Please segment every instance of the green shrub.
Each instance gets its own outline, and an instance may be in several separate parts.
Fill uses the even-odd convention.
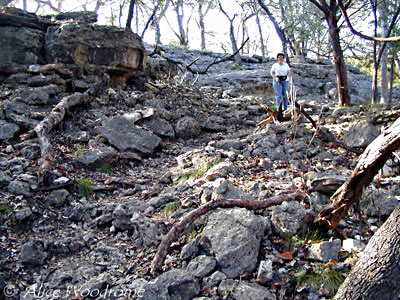
[[[172,214],[179,208],[180,204],[178,201],[176,201],[166,204],[165,208],[164,209],[164,213],[167,217],[168,216]]]
[[[230,66],[229,68],[230,70],[234,70],[238,71],[243,70],[243,68],[240,63],[236,63],[236,64]]]
[[[303,269],[295,273],[294,276],[296,279],[298,286],[305,285],[310,285],[314,289],[324,289],[331,296],[335,295],[339,287],[343,282],[345,278],[344,275],[345,272],[342,270],[340,271],[335,269],[330,265],[320,265],[317,270],[309,271]]]
[[[85,178],[76,180],[76,181],[79,191],[81,195],[87,198],[93,193],[93,188],[90,180]]]
[[[108,164],[104,164],[100,167],[100,171],[106,174],[111,175],[112,173],[112,169],[110,165]]]

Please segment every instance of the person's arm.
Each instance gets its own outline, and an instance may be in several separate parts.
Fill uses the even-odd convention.
[[[271,75],[274,80],[278,82],[279,82],[279,79],[276,75],[276,73],[273,66],[271,69]]]

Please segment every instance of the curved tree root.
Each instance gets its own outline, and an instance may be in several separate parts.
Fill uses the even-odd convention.
[[[92,86],[89,90],[84,93],[76,93],[63,98],[52,110],[47,117],[40,122],[28,135],[33,136],[35,132],[38,138],[41,151],[41,157],[39,161],[38,183],[43,183],[46,176],[50,170],[54,158],[54,154],[51,145],[49,135],[50,131],[63,120],[67,111],[72,107],[90,101],[104,90],[108,85],[109,81],[109,77],[107,74],[103,74],[102,81]]]
[[[170,246],[187,227],[191,224],[199,217],[217,208],[225,208],[240,207],[250,209],[252,210],[263,209],[280,204],[285,201],[300,201],[305,199],[306,195],[303,193],[295,193],[287,195],[280,195],[267,200],[257,201],[245,199],[228,199],[220,198],[212,200],[193,210],[186,215],[177,223],[173,226],[163,239],[159,246],[156,254],[152,261],[150,273],[154,274],[161,270],[161,269]]]

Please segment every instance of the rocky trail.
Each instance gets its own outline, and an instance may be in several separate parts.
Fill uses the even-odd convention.
[[[245,61],[239,70],[232,60],[213,66],[206,75],[196,76],[181,67],[199,57],[197,68],[202,69],[221,55],[163,47],[163,55],[148,56],[146,71],[135,79],[136,83],[122,87],[110,86],[104,92],[84,103],[69,108],[63,120],[48,134],[54,156],[45,182],[38,182],[41,148],[36,136],[25,138],[49,113],[54,106],[66,97],[82,93],[96,82],[95,76],[74,76],[76,65],[62,64],[33,65],[17,68],[1,68],[0,107],[0,277],[1,299],[101,299],[192,300],[330,299],[371,237],[399,203],[398,158],[389,161],[364,194],[362,201],[340,223],[337,230],[324,234],[310,227],[312,220],[329,201],[329,197],[348,179],[360,156],[335,144],[325,142],[303,115],[296,115],[288,122],[271,122],[256,132],[257,124],[269,116],[252,98],[256,98],[265,105],[273,104],[272,86],[268,71],[273,61],[243,56]],[[298,101],[317,123],[347,145],[362,150],[400,115],[399,94],[396,89],[394,103],[386,106],[371,106],[367,102],[371,78],[349,67],[349,74],[355,106],[348,108],[336,107],[334,67],[330,63],[295,59],[292,63]],[[303,194],[302,201],[288,201],[264,209],[218,208],[196,219],[171,245],[161,269],[151,273],[151,264],[161,240],[175,224],[190,212],[212,200],[219,199],[259,202],[295,193]],[[165,57],[183,62],[181,66],[171,65]],[[149,55],[155,49],[147,45]],[[121,74],[114,69],[109,74]]]

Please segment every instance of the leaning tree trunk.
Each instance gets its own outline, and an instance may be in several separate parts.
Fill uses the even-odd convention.
[[[393,300],[399,298],[400,290],[399,277],[400,279],[400,206],[398,206],[370,240],[367,246],[335,296],[333,300]]]
[[[387,160],[391,157],[393,151],[394,151],[400,147],[400,119],[399,117],[392,126],[382,132],[366,149],[362,155],[349,180],[339,188],[331,198],[331,203],[328,207],[323,209],[316,218],[315,223],[320,227],[325,227],[335,228],[340,221],[345,216],[352,205],[360,200],[365,189],[372,181],[374,177],[383,166]]]

